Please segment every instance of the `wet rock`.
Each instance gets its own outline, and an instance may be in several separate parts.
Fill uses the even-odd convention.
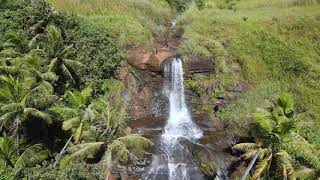
[[[137,119],[133,121],[130,123],[130,127],[133,129],[133,133],[135,134],[139,134],[147,138],[152,139],[156,139],[161,136],[161,135],[163,131],[163,127],[165,126],[166,120],[164,117],[145,117],[143,118]]]
[[[147,156],[147,157],[143,159],[139,159],[133,158],[127,169],[127,172],[129,176],[134,177],[141,177],[146,171],[148,166],[150,165],[151,161],[151,156]]]
[[[163,95],[162,90],[163,79],[162,79],[161,75],[146,71],[134,68],[129,65],[124,63],[122,64],[118,73],[118,79],[122,81],[125,86],[126,101],[128,112],[130,119],[137,119],[145,117],[156,116],[161,116],[166,113],[167,101],[166,97]]]

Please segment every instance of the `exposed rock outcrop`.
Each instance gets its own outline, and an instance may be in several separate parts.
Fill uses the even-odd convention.
[[[153,52],[149,52],[144,50],[145,49],[141,46],[137,46],[128,50],[128,63],[132,66],[138,69],[143,70],[147,70],[160,73],[162,71],[161,64],[166,60],[171,58],[175,56],[175,51],[172,51],[172,48],[168,47],[156,47]]]
[[[213,57],[211,58],[199,58],[195,56],[191,56],[188,61],[187,64],[187,69],[188,73],[194,74],[195,73],[210,73],[208,74],[214,73],[215,69],[215,62]]]

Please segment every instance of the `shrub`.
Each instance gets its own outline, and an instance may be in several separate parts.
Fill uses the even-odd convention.
[[[77,29],[69,31],[67,35],[67,41],[72,44],[74,44],[75,52],[77,52],[74,59],[79,61],[85,65],[85,71],[79,72],[81,79],[84,84],[91,84],[98,88],[97,91],[101,90],[102,82],[106,79],[113,77],[116,73],[117,68],[119,64],[123,58],[123,55],[117,42],[107,31],[101,29],[91,25],[87,24],[81,24]]]
[[[183,12],[189,8],[192,3],[195,3],[199,9],[203,8],[205,5],[205,1],[207,0],[166,0],[170,6],[178,12]]]

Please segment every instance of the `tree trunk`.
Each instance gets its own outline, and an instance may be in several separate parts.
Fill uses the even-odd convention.
[[[71,135],[70,137],[62,149],[57,157],[57,158],[53,166],[56,167],[56,165],[57,165],[59,161],[61,156],[65,153],[65,151],[73,136]]]
[[[244,174],[241,178],[241,180],[245,180],[249,173],[255,163],[257,159],[259,154],[259,149],[256,154],[252,160],[251,161]]]

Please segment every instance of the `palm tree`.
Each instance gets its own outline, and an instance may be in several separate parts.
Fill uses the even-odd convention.
[[[109,138],[113,138],[113,136],[121,132],[118,132],[125,128],[126,123],[126,112],[123,106],[112,106],[111,107],[110,102],[106,101],[106,97],[102,97],[95,100],[91,103],[91,107],[92,107],[95,113],[95,117],[94,126],[97,129],[95,130],[101,132],[100,135],[102,137],[106,135],[109,135],[108,139]]]
[[[19,149],[12,139],[11,139],[7,137],[0,137],[0,161],[2,161],[5,165],[5,167],[8,167],[17,169],[21,169],[27,167],[31,167],[43,161],[48,158],[48,154],[49,154],[48,150],[45,150],[41,144],[35,144],[28,147],[24,149],[22,153],[20,155]]]
[[[107,142],[92,142],[80,144],[73,146],[68,149],[69,154],[64,157],[61,162],[61,166],[64,166],[73,160],[84,160],[89,157],[95,157],[97,153],[102,149],[104,151],[102,159],[103,166],[103,171],[106,176],[109,176],[114,165],[118,164],[122,164],[126,162],[131,158],[140,158],[148,152],[144,151],[153,146],[153,142],[141,136],[132,134],[133,135],[129,135],[115,139],[109,143]]]
[[[294,166],[294,162],[284,146],[284,141],[288,139],[292,140],[293,133],[296,137],[298,135],[293,132],[294,126],[294,116],[293,109],[294,105],[293,101],[288,94],[281,94],[273,101],[271,106],[265,110],[260,109],[257,113],[254,114],[255,120],[257,121],[258,127],[254,134],[257,143],[242,143],[234,145],[233,149],[244,153],[242,156],[244,160],[253,160],[252,164],[256,161],[258,162],[255,167],[252,178],[256,179],[264,175],[269,176],[270,167],[278,173],[273,173],[273,176],[277,177],[281,177],[287,179],[296,179],[297,175]],[[250,169],[253,167],[251,165]]]
[[[66,92],[64,97],[67,103],[67,107],[57,107],[51,108],[52,111],[59,114],[64,120],[63,125],[63,129],[66,130],[71,130],[73,136],[76,143],[79,143],[83,135],[83,133],[89,126],[90,128],[90,122],[94,119],[95,115],[95,114],[90,105],[90,99],[92,94],[92,90],[91,87],[88,87],[83,90],[79,92],[77,91],[73,92],[69,91]]]
[[[242,158],[245,160],[255,159],[255,161],[257,161],[254,172],[253,171],[252,179],[257,179],[262,176],[264,175],[268,175],[271,166],[276,167],[275,172],[276,170],[277,174],[287,179],[294,179],[296,178],[295,173],[293,166],[293,161],[289,154],[286,151],[282,150],[278,150],[280,151],[275,150],[270,147],[263,147],[260,145],[256,143],[240,143],[233,146],[233,149],[237,151],[243,152]],[[253,157],[257,156],[257,158]]]
[[[126,135],[128,136],[121,137],[113,141],[112,142],[112,143],[108,145],[108,148],[103,157],[103,165],[104,165],[103,169],[104,173],[107,178],[106,177],[107,180],[109,175],[110,176],[112,169],[115,165],[119,163],[120,164],[126,162],[131,158],[138,159],[148,153],[144,150],[146,150],[152,146],[153,146],[153,142],[139,135]]]
[[[25,54],[29,49],[28,45],[25,38],[20,34],[16,32],[12,31],[10,31],[5,34],[5,40],[4,44],[2,44],[3,49],[0,53],[0,57],[9,58],[13,58],[21,56],[24,52]]]
[[[68,46],[65,46],[63,40],[60,29],[52,25],[50,25],[47,29],[47,40],[45,49],[49,58],[50,62],[48,66],[48,72],[52,72],[59,76],[61,78],[65,78],[63,79],[69,80],[73,83],[75,83],[78,78],[75,72],[77,68],[82,67],[83,67],[83,64],[77,61],[73,60],[67,58],[73,50],[73,46],[72,45]]]
[[[0,76],[0,102],[2,103],[0,107],[0,130],[4,127],[11,133],[15,134],[17,138],[17,144],[19,144],[19,130],[20,124],[30,116],[38,118],[44,120],[48,123],[52,123],[50,116],[43,112],[42,112],[35,108],[27,106],[27,100],[29,97],[31,92],[30,88],[30,84],[31,80],[27,79],[20,80],[19,78],[14,78],[11,76]],[[11,126],[14,129],[10,129]]]
[[[27,53],[23,58],[18,58],[13,62],[16,67],[20,69],[22,69],[28,72],[29,75],[34,78],[34,81],[32,85],[34,87],[38,86],[42,84],[46,84],[46,86],[51,86],[51,85],[54,81],[58,80],[58,78],[54,73],[50,72],[46,72],[42,73],[43,61],[39,55],[35,54],[35,51],[31,51],[28,55]]]

